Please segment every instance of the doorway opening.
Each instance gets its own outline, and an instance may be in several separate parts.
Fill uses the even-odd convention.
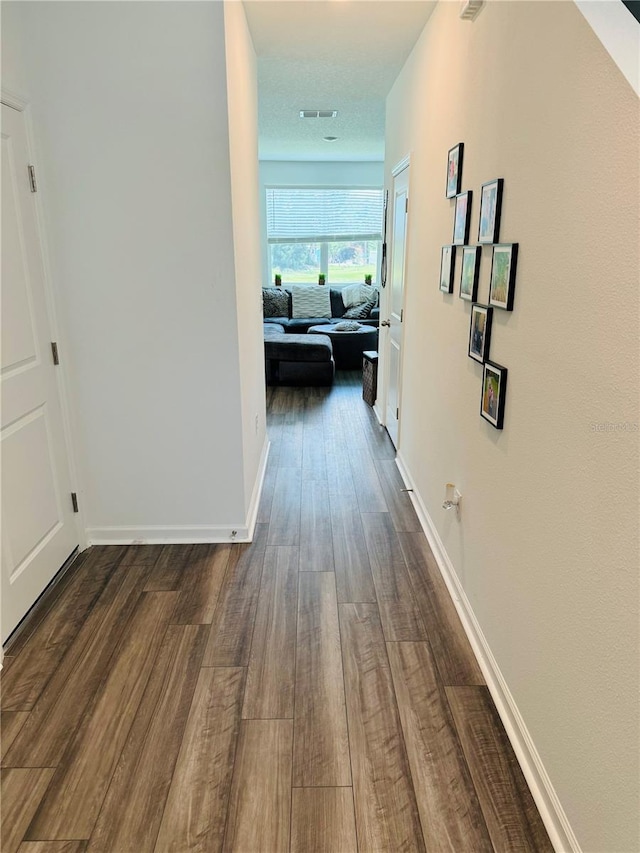
[[[267,385],[331,385],[341,372],[359,372],[361,384],[364,354],[378,353],[380,305],[380,267],[383,230],[383,191],[381,186],[344,187],[340,186],[304,187],[269,184],[264,187],[266,218],[265,244],[267,285],[263,287],[263,312]],[[326,163],[323,170],[325,181],[336,180],[334,164]],[[300,169],[308,175],[309,164],[300,164]],[[279,170],[272,164],[269,174],[277,174]]]

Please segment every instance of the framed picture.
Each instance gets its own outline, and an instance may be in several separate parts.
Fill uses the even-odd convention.
[[[503,187],[504,182],[502,177],[482,184],[481,192],[478,242],[485,244],[497,243],[499,239],[499,233]]]
[[[452,198],[459,194],[461,189],[462,170],[464,146],[463,142],[450,149],[448,153],[447,179],[446,188],[446,198]]]
[[[515,283],[516,267],[518,252],[518,243],[512,244],[498,244],[493,247],[492,266],[491,270],[489,304],[496,307],[509,311],[513,309]]]
[[[477,298],[481,253],[481,246],[465,246],[462,250],[462,256],[461,273],[459,291],[459,297],[469,301],[475,302]]]
[[[463,245],[467,243],[469,239],[470,221],[472,198],[472,191],[468,191],[456,195],[455,200],[454,230],[452,243],[455,245]]]
[[[445,293],[453,293],[455,258],[456,247],[451,245],[442,247],[441,256],[440,283],[440,290]]]
[[[482,387],[481,416],[498,429],[503,429],[503,424],[508,369],[495,363],[488,361],[484,365]]]
[[[476,303],[472,305],[470,328],[468,355],[479,363],[483,363],[488,359],[491,333],[492,308]]]

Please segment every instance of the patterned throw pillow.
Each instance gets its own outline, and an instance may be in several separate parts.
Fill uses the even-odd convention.
[[[346,310],[343,315],[344,318],[359,320],[368,318],[372,309],[376,306],[376,300],[374,300],[363,302]]]
[[[361,304],[365,301],[375,300],[377,304],[378,294],[377,287],[360,284],[355,284],[346,286],[342,288],[342,297],[345,308],[355,307]]]
[[[292,318],[296,319],[309,318],[331,318],[330,288],[326,286],[314,285],[295,285],[291,287],[292,297]]]
[[[333,325],[333,330],[338,331],[357,331],[364,327],[361,324],[354,320],[349,320],[345,321],[343,320]]]
[[[288,303],[289,297],[288,293],[280,288],[263,288],[263,317],[288,317]]]

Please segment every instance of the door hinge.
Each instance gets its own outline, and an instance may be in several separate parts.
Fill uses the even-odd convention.
[[[400,316],[400,321],[402,324],[403,320],[403,309],[401,309]]]
[[[74,513],[78,513],[79,511],[77,493],[73,492],[72,491],[71,496],[72,504]]]
[[[51,346],[53,361],[53,365],[59,365],[59,355],[57,342],[51,342]]]
[[[35,168],[33,165],[28,165],[28,171],[29,177],[30,189],[32,193],[37,193],[37,183],[36,179]]]
[[[399,418],[399,408],[397,408],[396,411],[396,420],[400,419]]]
[[[408,213],[408,205],[409,207],[408,195],[405,200],[405,213]]]

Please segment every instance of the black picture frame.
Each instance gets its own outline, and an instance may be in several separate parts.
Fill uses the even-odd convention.
[[[499,234],[504,183],[501,177],[482,184],[480,195],[480,210],[478,232],[478,244],[493,244],[499,242]]]
[[[493,246],[489,296],[489,304],[500,309],[509,311],[513,310],[518,253],[519,243],[497,244]]]
[[[489,306],[483,305],[479,303],[473,303],[471,312],[468,351],[469,357],[482,364],[488,360],[490,348],[492,317],[493,309]]]
[[[459,194],[462,186],[462,171],[464,148],[464,143],[460,143],[448,150],[446,193],[446,198],[452,198]]]
[[[494,362],[486,361],[483,368],[483,372],[480,415],[496,429],[503,429],[508,369]]]
[[[463,246],[459,287],[459,297],[464,300],[476,303],[479,280],[480,265],[482,250],[480,246]]]
[[[439,288],[441,292],[451,294],[453,293],[454,283],[455,262],[456,252],[456,247],[452,245],[447,245],[442,247],[441,254],[440,281]]]
[[[469,190],[455,196],[454,224],[452,244],[457,245],[464,245],[468,243],[469,239],[471,216],[471,212],[473,192]]]

